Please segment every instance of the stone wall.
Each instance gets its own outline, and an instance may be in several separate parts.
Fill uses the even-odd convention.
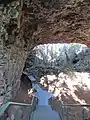
[[[68,43],[73,42],[82,43],[90,45],[90,8],[90,4],[89,0],[47,0],[24,0],[23,7],[23,12],[22,19],[23,17],[22,25],[22,29],[24,38],[27,43],[29,43],[32,39],[34,42],[34,44],[39,43],[37,44],[50,43]]]
[[[16,93],[16,89],[18,89],[20,81],[20,77],[23,69],[25,60],[27,55],[26,55],[25,51],[22,50],[22,51],[19,49],[15,47],[10,48],[12,49],[2,49],[4,50],[0,51],[0,54],[2,51],[2,59],[0,56],[0,63],[1,61],[0,66],[0,95],[3,95],[4,97],[4,102],[8,101],[6,100],[11,100],[12,96],[12,91],[13,93],[13,97]]]
[[[23,43],[20,39],[19,35],[18,34],[18,20],[20,5],[19,6],[19,1],[14,1],[14,0],[11,2],[8,0],[6,1],[0,1],[0,98],[1,104],[3,99],[4,99],[4,102],[10,101],[12,99],[12,92],[16,90],[14,89],[17,89],[19,85],[20,79],[21,74],[24,66],[24,64],[27,54],[23,48]],[[15,93],[15,92],[13,93],[14,95]]]

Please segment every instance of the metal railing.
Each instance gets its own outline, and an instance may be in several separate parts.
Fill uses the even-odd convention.
[[[89,116],[90,118],[90,104],[63,104],[62,103],[60,112],[62,119],[63,120],[86,120]]]
[[[17,120],[29,120],[31,111],[31,106],[33,105],[29,104],[21,103],[11,102],[9,102],[1,106],[0,111],[0,120],[7,120],[5,119],[10,118],[12,120],[12,119]]]
[[[36,104],[35,106],[36,102],[36,99],[33,98],[31,103],[29,104],[24,103],[10,102],[7,103],[2,105],[0,108],[0,120],[6,120],[8,118],[11,120],[30,120],[31,116],[32,113],[35,108]]]
[[[5,104],[0,107],[0,120],[6,120],[5,116],[6,117],[8,117],[12,120],[13,120],[14,117],[14,120],[30,120],[32,112],[35,110],[36,102],[37,100],[36,99],[32,99],[32,102],[29,104],[23,103],[9,102]],[[86,120],[84,119],[88,118],[90,111],[90,104],[61,104],[60,107],[60,111],[59,115],[60,113],[61,120]]]

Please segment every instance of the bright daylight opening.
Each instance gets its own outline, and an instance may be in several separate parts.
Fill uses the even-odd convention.
[[[90,59],[89,61],[90,55],[90,49],[86,46],[87,45],[74,43],[70,44],[61,44],[57,43],[59,44],[49,44],[39,45],[34,48],[31,54],[27,58],[24,70],[26,72],[29,74],[34,74],[38,81],[41,81],[43,84],[47,79],[48,83],[48,91],[51,91],[58,99],[59,100],[64,102],[62,103],[81,103],[79,104],[86,103],[84,104],[89,103],[90,99],[90,98],[88,95],[90,92],[90,65]],[[44,84],[45,86],[46,88],[46,84]]]

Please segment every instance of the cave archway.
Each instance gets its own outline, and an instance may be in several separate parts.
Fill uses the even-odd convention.
[[[53,106],[55,110],[55,106],[59,111],[60,105],[59,107],[60,101],[63,101],[65,103],[89,103],[89,99],[90,99],[88,96],[89,92],[88,93],[89,83],[89,79],[90,69],[88,68],[84,68],[87,66],[86,64],[90,64],[87,60],[90,60],[86,58],[86,60],[85,66],[79,64],[80,63],[80,60],[83,65],[85,61],[84,58],[86,56],[88,56],[89,58],[90,49],[86,46],[82,48],[83,47],[78,46],[78,50],[76,50],[76,54],[74,54],[74,50],[72,53],[71,49],[74,49],[74,46],[72,46],[72,47],[69,51],[64,48],[62,51],[62,53],[64,49],[66,62],[64,64],[65,64],[65,68],[63,67],[60,68],[62,69],[57,69],[56,65],[55,60],[57,57],[57,53],[53,55],[52,55],[54,47],[51,49],[49,46],[47,47],[46,48],[50,48],[49,50],[45,49],[46,44],[42,48],[43,45],[39,45],[41,46],[41,49],[39,50],[39,54],[35,54],[38,53],[38,49],[37,48],[39,48],[37,45],[36,50],[36,53],[34,48],[34,53],[33,50],[27,59],[24,69],[24,71],[28,73],[28,74],[33,71],[37,77],[36,77],[39,82],[42,76],[44,80],[45,79],[44,77],[47,77],[46,80],[47,78],[49,82],[48,84],[49,88],[48,86],[49,91],[53,92],[54,93],[58,96],[57,98],[57,102],[54,101]],[[60,60],[61,60],[61,63],[58,63],[58,67],[63,66],[63,61],[59,58],[61,58],[61,55],[59,54],[58,61],[60,62]],[[46,55],[50,56],[51,55],[52,59],[47,60],[48,57]],[[40,50],[43,50],[41,52],[41,57],[40,55]],[[70,54],[71,51],[72,56],[68,55]],[[55,51],[56,49],[58,47],[55,47]],[[80,65],[78,67],[77,64],[78,64]],[[81,93],[82,93],[82,95],[78,94]],[[84,60],[84,62],[81,61]],[[87,81],[87,82],[84,81],[88,80]],[[51,53],[50,55],[49,52]],[[53,62],[54,59],[54,64]],[[82,66],[81,68],[79,67]],[[81,71],[81,76],[80,74]],[[51,46],[53,46],[52,44]],[[72,62],[72,66],[71,64]],[[51,52],[52,51],[52,54]],[[46,54],[45,53],[46,51]],[[77,71],[79,72],[76,72]]]
[[[29,0],[30,1],[26,0],[25,1],[21,0],[20,1],[16,0],[10,1],[12,0],[5,0],[3,1],[1,0],[0,5],[0,17],[0,26],[1,24],[0,33],[0,55],[1,53],[0,59],[1,63],[0,72],[0,76],[1,76],[0,80],[2,87],[0,87],[0,94],[8,94],[5,96],[7,96],[10,92],[9,97],[5,97],[6,98],[5,102],[12,98],[11,91],[13,88],[14,92],[18,85],[24,66],[25,61],[28,55],[32,48],[33,48],[37,45],[47,43],[73,43],[71,42],[79,43],[83,43],[89,46],[90,46],[90,41],[89,43],[90,37],[90,19],[90,13],[89,11],[90,5],[89,1],[84,0],[82,1],[63,1],[55,0],[57,1],[49,0],[51,1],[33,0],[35,1]],[[73,61],[74,63],[77,61]]]

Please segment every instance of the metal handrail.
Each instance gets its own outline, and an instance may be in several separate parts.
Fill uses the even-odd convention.
[[[25,106],[31,106],[32,104],[21,103],[13,102],[8,102],[4,104],[0,107],[0,118],[2,116],[5,111],[10,105],[14,105]]]
[[[31,110],[32,108],[34,99],[31,100],[33,101],[29,104],[25,103],[12,102],[8,102],[4,104],[0,107],[0,118],[6,110],[10,105],[14,105],[25,106],[31,106]],[[68,107],[66,108],[73,107],[79,107],[77,106],[84,107],[89,107],[90,105],[90,104],[61,104],[62,107]],[[67,120],[69,120],[69,115],[67,110]],[[85,119],[84,115],[83,115],[82,119],[85,120],[84,117]],[[83,113],[84,113],[84,108],[82,112]]]
[[[84,107],[82,106],[90,106],[90,104],[62,104],[62,106],[72,106],[73,107],[80,106]]]
[[[82,107],[82,120],[84,120],[88,117],[85,111],[86,111],[84,107],[90,107],[90,104],[64,104],[60,105],[63,107],[62,110],[63,112],[63,108],[66,108],[66,120],[71,120],[69,117],[69,110],[72,106],[72,108],[75,107]]]
[[[30,104],[24,103],[22,103],[18,102],[20,103],[16,102],[8,102],[4,104],[0,107],[0,118],[1,118],[10,105],[23,106],[29,107],[30,105],[30,112],[32,115],[33,110],[36,110],[34,109],[36,105],[35,104],[35,97],[33,95],[32,100]],[[31,119],[31,115],[30,114],[29,119]]]

